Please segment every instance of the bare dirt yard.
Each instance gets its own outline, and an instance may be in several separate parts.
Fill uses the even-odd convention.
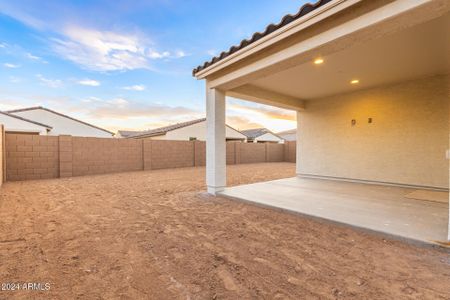
[[[420,247],[347,228],[222,198],[209,197],[199,193],[204,190],[204,168],[188,168],[38,181],[6,183],[0,192],[0,283],[33,282],[50,283],[50,291],[0,291],[0,299],[229,299],[450,299],[450,254],[446,250]],[[294,176],[294,165],[286,163],[228,166],[229,185],[234,185]]]

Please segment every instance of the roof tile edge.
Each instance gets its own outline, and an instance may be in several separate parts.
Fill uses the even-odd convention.
[[[192,72],[192,75],[195,76],[199,72],[209,67],[232,54],[240,50],[257,41],[263,37],[268,35],[283,27],[304,16],[318,8],[334,0],[320,0],[314,3],[307,3],[302,6],[297,13],[293,15],[289,14],[284,16],[279,23],[274,24],[274,23],[269,24],[263,32],[257,32],[253,34],[251,38],[242,40],[239,45],[233,45],[226,51],[221,52],[220,55],[216,56],[195,68]]]

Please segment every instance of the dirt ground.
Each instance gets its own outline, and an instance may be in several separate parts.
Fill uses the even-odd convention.
[[[450,299],[450,253],[445,250],[420,247],[351,229],[226,199],[210,197],[198,192],[204,191],[204,168],[189,168],[37,181],[6,183],[0,192],[0,283],[50,283],[50,291],[21,290],[12,292],[0,291],[0,299],[29,298],[55,299]],[[228,166],[229,185],[248,183],[293,176],[295,165],[286,163]]]

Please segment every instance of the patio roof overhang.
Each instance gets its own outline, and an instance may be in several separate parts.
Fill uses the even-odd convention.
[[[332,95],[418,78],[449,73],[450,67],[449,53],[450,3],[444,0],[400,0],[396,1],[380,0],[335,0],[322,6],[293,22],[230,55],[195,73],[197,79],[206,79],[208,88],[220,90],[228,96],[295,110],[303,110],[307,101]],[[320,57],[324,64],[318,65],[313,62]],[[349,81],[359,79],[359,84],[353,86]]]
[[[310,114],[309,105],[321,104],[325,106],[332,96],[358,94],[357,90],[387,90],[389,86],[417,79],[422,82],[432,81],[431,77],[440,79],[437,87],[422,91],[423,87],[412,83],[407,89],[415,88],[415,100],[389,109],[407,111],[408,105],[417,107],[415,114],[403,115],[404,119],[423,122],[388,137],[396,140],[395,146],[388,144],[394,140],[379,140],[395,126],[384,132],[380,126],[376,137],[371,140],[364,139],[367,133],[359,127],[350,133],[343,124],[349,116],[339,116],[338,124],[325,129],[319,125],[309,132],[297,130],[297,175],[322,175],[328,178],[345,179],[381,184],[390,182],[396,184],[410,183],[417,187],[447,187],[446,165],[449,157],[447,134],[449,117],[446,113],[445,91],[448,91],[448,76],[450,69],[450,2],[445,0],[335,0],[320,2],[313,9],[286,25],[251,42],[241,44],[240,49],[216,59],[194,70],[195,77],[206,80],[207,141],[206,154],[206,169],[208,193],[215,194],[224,191],[226,183],[225,134],[225,97],[229,96],[297,111],[297,127]],[[422,183],[419,173],[436,162],[435,168],[439,168],[439,183]],[[412,148],[420,149],[412,159],[405,159],[398,163],[394,160],[397,154]],[[386,160],[393,164],[391,180],[386,173],[387,169],[376,168],[377,174],[368,175],[363,172],[376,166],[384,166]],[[440,107],[429,108],[429,94],[421,98],[416,94],[437,92]],[[342,167],[338,162],[355,163],[355,149],[366,144],[370,147],[359,150],[359,167]],[[423,134],[412,144],[406,144],[405,136],[416,136],[421,130]],[[306,147],[307,142],[322,140],[337,142]],[[421,160],[428,163],[419,168],[405,169]],[[429,128],[436,138],[430,140],[423,128]],[[403,181],[404,174],[416,176]],[[341,129],[340,135],[336,136],[336,125]],[[397,122],[399,129],[408,122]],[[448,238],[450,241],[450,221],[448,225]],[[332,167],[324,170],[316,171],[320,167]],[[322,149],[336,149],[327,153]],[[332,114],[321,114],[330,119]],[[370,115],[364,114],[364,118],[372,119]],[[354,118],[350,124],[357,124]],[[322,131],[328,132],[329,136],[324,135]],[[428,109],[434,114],[426,114]],[[426,127],[434,123],[436,127]],[[341,169],[335,172],[334,166]],[[318,58],[323,61],[315,63]]]

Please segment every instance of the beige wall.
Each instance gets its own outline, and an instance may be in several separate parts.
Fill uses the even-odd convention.
[[[271,162],[280,162],[284,161],[284,146],[283,144],[279,144],[267,143],[265,153],[266,151],[266,161]]]
[[[194,167],[194,142],[178,141],[165,141],[153,140],[150,142],[150,144],[148,140],[146,146],[151,147],[151,169],[164,169],[169,168],[190,167]]]
[[[78,176],[119,172],[128,171],[135,171],[143,169],[143,149],[141,140],[127,139],[114,139],[104,138],[82,137],[72,137],[72,168],[73,176]]]
[[[74,137],[65,135],[57,136],[47,136],[16,134],[6,134],[7,176],[8,181],[78,176],[142,170],[161,169],[200,166],[204,166],[206,159],[206,143],[202,141],[170,141],[146,139],[122,139]],[[236,142],[227,142],[227,164],[236,164],[284,161],[285,151],[283,144],[259,144]]]
[[[6,158],[6,180],[10,181],[21,180],[55,178],[59,176],[59,160],[58,137],[52,136],[29,135],[21,134],[6,134],[5,142]]]
[[[263,161],[265,161],[266,157],[265,148],[266,150],[266,145],[262,143],[240,143],[239,146],[240,154],[240,158],[239,163],[255,163]]]
[[[296,162],[296,141],[288,141],[284,143],[284,160],[287,162]]]
[[[84,137],[88,137],[111,138],[113,134],[102,130],[88,125],[43,109],[32,109],[34,110],[29,110],[17,112],[12,113],[15,115],[47,125],[53,127],[48,134],[56,136],[59,135],[68,135]]]
[[[0,113],[0,123],[4,125],[4,127],[7,132],[34,133],[43,135],[47,135],[47,132],[48,128],[37,124],[19,119],[5,114]]]
[[[299,144],[300,150],[299,173],[305,174],[425,186],[444,188],[449,187],[449,167],[445,154],[449,144],[449,116],[448,77],[439,76],[414,81],[316,100],[309,101],[304,112],[300,114],[299,125],[301,129]],[[351,126],[351,119],[356,119],[356,126]],[[368,124],[368,118],[373,118],[373,124]]]

